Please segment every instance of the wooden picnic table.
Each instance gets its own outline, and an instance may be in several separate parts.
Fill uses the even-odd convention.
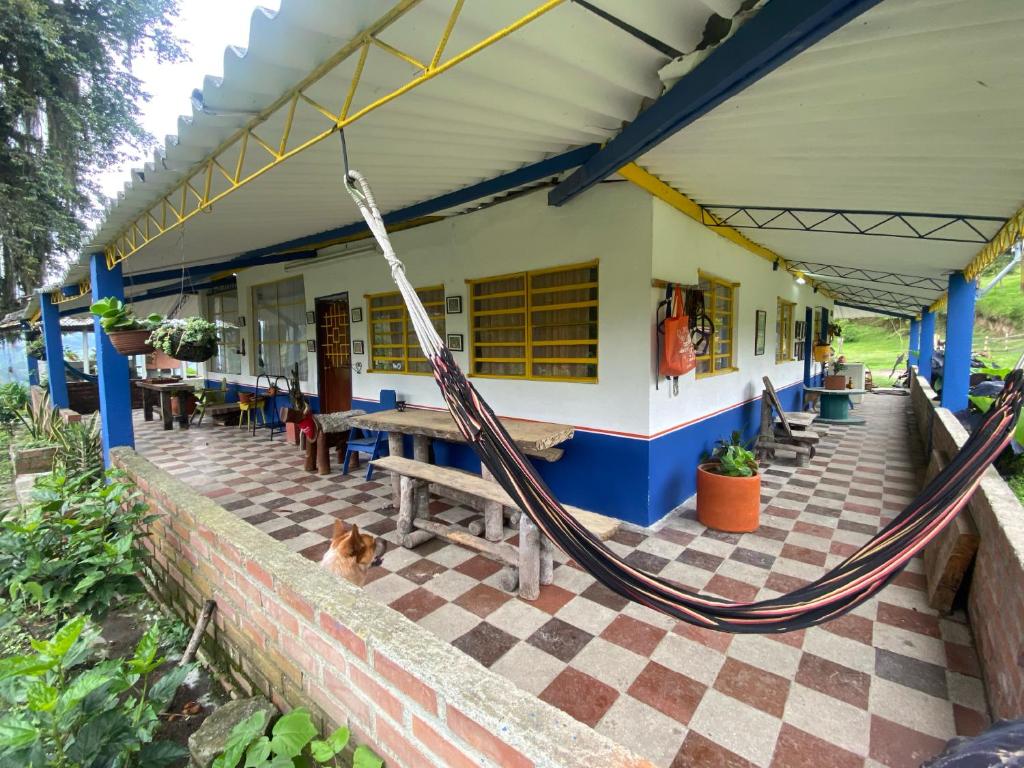
[[[194,384],[184,381],[168,381],[152,382],[144,379],[134,381],[135,386],[141,390],[143,395],[143,413],[145,421],[153,421],[153,407],[158,400],[164,429],[173,430],[173,422],[171,400],[176,397],[179,407],[178,421],[180,429],[188,429],[190,418],[188,411],[187,395],[195,394]]]
[[[455,443],[466,443],[449,411],[414,409],[388,410],[371,413],[350,419],[352,426],[374,431],[384,431],[388,433],[389,455],[404,457],[404,435],[411,435],[413,439],[413,459],[429,464],[430,440],[435,439]],[[519,448],[528,455],[556,462],[564,452],[557,446],[571,439],[575,429],[570,425],[506,418],[499,420]],[[400,498],[399,478],[396,474],[393,478],[393,490],[396,509]],[[484,467],[482,473],[485,478],[493,479]],[[428,494],[428,488],[422,488],[424,495]]]

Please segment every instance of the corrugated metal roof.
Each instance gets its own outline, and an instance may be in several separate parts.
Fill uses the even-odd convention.
[[[352,163],[372,179],[382,210],[393,210],[467,186],[580,145],[606,140],[636,114],[644,100],[657,97],[663,88],[657,74],[669,57],[574,2],[566,2],[539,19],[435,79],[406,94],[345,129]],[[168,137],[165,149],[135,173],[94,234],[89,249],[97,250],[183,180],[208,154],[388,10],[392,3],[381,0],[339,3],[334,0],[283,0],[279,13],[254,12],[248,49],[227,49],[223,79],[207,77],[190,116],[179,119],[177,136]],[[124,264],[128,273],[238,253],[355,222],[358,217],[340,186],[341,166],[337,139],[320,142],[217,203],[212,210],[150,244]],[[715,12],[729,16],[738,12],[741,0],[600,0],[601,9],[681,50],[690,51],[700,42],[709,17]],[[424,0],[381,34],[382,40],[428,62],[453,5],[452,0]],[[458,53],[537,6],[537,2],[506,0],[502,3],[466,2],[445,52]],[[377,48],[371,48],[352,111],[405,82],[414,73],[409,65]],[[358,58],[354,55],[306,92],[331,109],[339,109]],[[289,146],[324,130],[325,119],[299,102]],[[260,132],[269,142],[284,125],[283,109]],[[250,148],[243,173],[255,169],[262,150]],[[86,277],[84,265],[69,274],[69,282]]]
[[[1024,146],[1019,139],[1024,131],[1024,4],[1016,0],[890,0],[875,7],[731,99],[645,155],[638,163],[677,189],[705,204],[748,205],[983,215],[1010,217],[1024,202]],[[894,272],[936,276],[964,267],[982,247],[976,244],[786,231],[744,230],[745,234],[790,259],[885,269]],[[927,297],[933,292],[907,291]]]

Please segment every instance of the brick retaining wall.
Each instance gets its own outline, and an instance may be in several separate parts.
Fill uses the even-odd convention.
[[[319,567],[194,491],[131,450],[122,448],[111,451],[114,463],[130,475],[160,518],[152,524],[146,546],[152,554],[155,586],[167,602],[191,625],[205,599],[215,599],[218,606],[204,648],[243,691],[265,693],[282,709],[306,705],[326,730],[347,723],[359,742],[369,744],[392,766],[459,768],[475,766],[577,768],[652,768],[649,763],[552,707],[527,694],[419,626]]]
[[[984,675],[989,702],[994,719],[1024,717],[1024,508],[994,468],[990,468],[963,514],[970,514],[981,537],[968,597],[968,613]],[[913,377],[912,400],[916,421],[922,438],[936,456],[947,459],[955,453],[969,435],[952,413],[933,402],[934,393],[924,378]]]

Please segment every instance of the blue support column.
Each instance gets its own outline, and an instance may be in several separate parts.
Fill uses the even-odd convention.
[[[804,353],[804,371],[803,380],[805,386],[811,386],[812,380],[813,344],[813,308],[807,307],[805,310]]]
[[[946,330],[945,362],[941,395],[941,405],[955,412],[967,409],[972,351],[974,317],[977,287],[975,282],[966,280],[962,272],[955,272],[949,276]]]
[[[50,294],[41,292],[39,296],[43,329],[43,336],[46,354],[49,385],[52,405],[61,408],[69,408],[69,401],[65,369],[63,365],[63,349],[58,306],[52,302]]]
[[[26,354],[27,364],[28,382],[30,386],[38,385],[40,381],[39,374],[38,359],[30,355]],[[22,327],[27,332],[29,326],[27,322],[23,322]],[[23,339],[27,348],[27,337],[23,335]]]
[[[98,379],[102,441],[105,465],[110,466],[110,448],[121,446],[134,447],[134,440],[128,359],[116,351],[96,318],[95,322],[96,368]],[[93,300],[108,297],[124,298],[124,288],[121,263],[109,270],[103,253],[96,253],[91,256],[91,280]]]
[[[931,384],[932,370],[932,356],[934,344],[935,314],[923,306],[920,327],[920,340],[918,364],[919,374]]]
[[[908,350],[908,365],[917,365],[919,360],[921,331],[920,322],[917,318],[912,318],[910,324]]]

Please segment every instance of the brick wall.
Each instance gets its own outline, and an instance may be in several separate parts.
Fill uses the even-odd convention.
[[[1024,716],[1024,508],[995,470],[990,468],[963,514],[970,514],[981,538],[968,595],[968,613],[983,671],[989,703],[995,718],[1018,718]],[[934,393],[923,378],[914,377],[912,399],[916,420],[923,440],[940,461],[953,455],[968,437],[967,433],[948,409],[938,407],[932,400]]]
[[[297,554],[178,481],[129,449],[112,450],[113,461],[130,475],[160,518],[151,525],[146,545],[152,555],[155,586],[162,596],[188,623],[193,623],[204,601],[213,598],[218,606],[204,646],[208,654],[243,692],[262,692],[283,709],[306,705],[326,730],[349,724],[357,740],[374,748],[392,766],[416,768],[469,768],[473,766],[580,768],[650,768],[650,764],[486,669],[445,642]]]

